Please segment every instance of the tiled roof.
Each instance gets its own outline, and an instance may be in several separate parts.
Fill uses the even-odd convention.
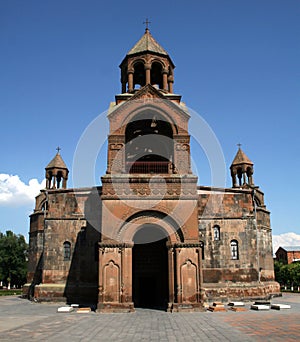
[[[131,55],[147,51],[156,53],[164,55],[168,55],[168,54],[153,37],[150,32],[147,28],[144,34],[141,38],[135,45],[128,53],[127,55]]]
[[[300,251],[300,246],[281,246],[281,248],[285,250],[287,252],[291,252],[296,251],[294,252],[298,251],[296,252]]]
[[[241,149],[240,147],[232,163],[232,165],[247,164],[253,165],[252,161],[251,161]]]
[[[62,158],[59,152],[57,152],[57,154],[55,156],[46,167],[46,169],[55,168],[60,168],[67,169],[67,167]]]

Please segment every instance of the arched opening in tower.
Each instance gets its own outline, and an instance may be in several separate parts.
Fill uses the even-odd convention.
[[[160,63],[156,62],[155,61],[152,65],[151,70],[151,83],[152,85],[157,87],[158,89],[162,89],[163,87],[163,81],[162,70],[162,66]]]
[[[171,124],[163,119],[164,118],[156,113],[146,113],[134,118],[127,126],[125,131],[126,151],[126,171],[130,173],[145,173],[166,174],[172,172],[173,158],[174,151],[173,134]]]
[[[133,84],[135,90],[136,86],[137,85],[139,85],[141,87],[145,86],[146,82],[145,71],[144,64],[141,62],[139,62],[135,64],[134,67]]]
[[[133,255],[132,268],[133,300],[135,307],[152,308],[166,310],[167,308],[169,295],[168,286],[168,254],[166,245],[167,239],[166,234],[155,225],[148,224],[145,225],[135,234],[134,239]]]

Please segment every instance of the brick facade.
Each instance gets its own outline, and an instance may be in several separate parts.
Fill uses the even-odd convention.
[[[279,261],[280,261],[286,264],[290,264],[297,261],[300,261],[300,246],[291,246],[287,247],[279,247],[275,254],[276,254],[276,260]]]
[[[109,125],[107,172],[101,177],[102,186],[90,188],[68,189],[66,185],[68,171],[60,156],[59,152],[46,168],[47,186],[36,199],[36,206],[30,221],[28,283],[24,288],[24,292],[41,300],[65,300],[70,303],[89,303],[97,306],[97,310],[107,312],[113,311],[130,312],[136,307],[159,307],[172,311],[196,311],[202,309],[204,302],[215,300],[229,300],[245,298],[266,298],[279,293],[279,286],[274,280],[270,215],[264,204],[264,196],[260,189],[252,183],[253,165],[240,148],[231,167],[233,188],[219,189],[196,185],[199,179],[191,172],[190,141],[188,123],[190,116],[179,95],[173,94],[173,74],[174,66],[169,56],[146,30],[145,35],[127,55],[121,64],[122,94],[118,95],[108,114]]]

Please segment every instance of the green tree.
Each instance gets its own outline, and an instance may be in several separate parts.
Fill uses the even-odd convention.
[[[289,265],[289,274],[291,285],[294,287],[299,285],[300,283],[300,264],[297,262],[296,262]]]
[[[28,246],[23,235],[17,235],[10,231],[6,231],[6,234],[0,233],[0,280],[7,286],[9,282],[13,286],[19,287],[23,285],[26,281],[27,265],[27,260]]]
[[[281,269],[284,265],[282,262],[275,260],[274,263],[274,267],[275,279],[278,283],[283,284],[284,284],[284,282],[282,278]]]
[[[300,285],[300,263],[296,262],[291,264],[284,264],[280,262],[276,261],[274,263],[275,280],[279,282],[282,285],[287,286],[291,286],[295,287]]]

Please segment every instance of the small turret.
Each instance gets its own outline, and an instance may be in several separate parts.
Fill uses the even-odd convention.
[[[53,159],[51,161],[46,167],[45,169],[46,173],[46,188],[49,189],[55,189],[64,188],[64,190],[67,186],[67,182],[68,176],[69,171],[60,154],[60,149],[58,146],[57,151],[57,153]]]
[[[252,162],[246,155],[242,150],[239,143],[239,148],[237,153],[230,167],[232,180],[232,186],[235,187],[241,187],[248,186],[252,187],[254,186],[253,179],[253,164]]]

